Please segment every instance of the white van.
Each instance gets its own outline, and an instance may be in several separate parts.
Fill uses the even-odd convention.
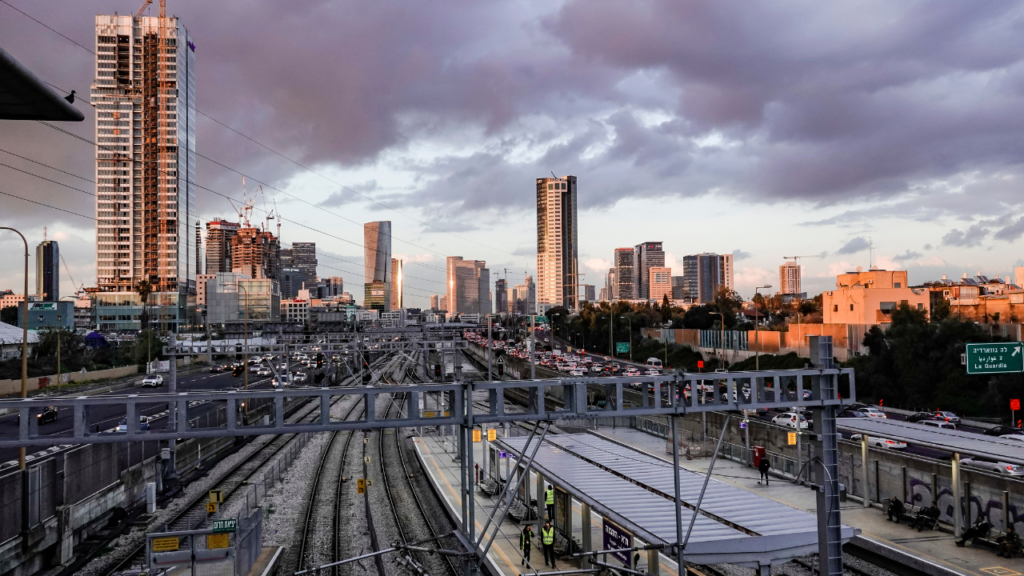
[[[662,369],[662,361],[657,358],[652,357],[647,359],[646,364],[647,368],[654,368],[660,370]]]
[[[922,420],[917,422],[917,424],[929,427],[952,430],[956,430],[957,428],[955,424],[942,420]]]

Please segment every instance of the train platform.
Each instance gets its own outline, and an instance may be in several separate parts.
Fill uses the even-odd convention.
[[[847,545],[917,569],[934,576],[1019,576],[1024,573],[1024,559],[1007,559],[998,557],[991,549],[980,547],[957,547],[952,533],[940,530],[917,532],[902,523],[898,525],[888,521],[883,511],[874,507],[865,508],[859,501],[848,501],[841,504],[841,516],[843,524],[858,528],[862,532]],[[766,486],[758,484],[758,471],[731,460],[717,459],[713,475],[714,479],[780,503],[813,513],[816,506],[815,493],[807,487],[785,480],[772,481]],[[593,434],[671,463],[671,455],[667,450],[665,440],[640,431],[626,428],[598,428]],[[681,466],[696,473],[706,473],[710,458],[681,461]]]
[[[553,482],[558,496],[554,521],[562,535],[572,534],[559,545],[594,550],[675,542],[674,505],[667,499],[565,451],[567,445],[578,447],[583,440],[592,445],[612,444],[592,435],[551,435],[539,451],[528,481],[530,488],[520,488],[519,497],[531,500],[539,487]],[[816,551],[816,523],[813,515],[716,482],[702,506],[688,547],[690,560],[698,564],[726,563],[758,568],[766,575],[771,566]],[[453,517],[460,517],[459,471],[451,443],[433,435],[414,439],[417,453],[433,485]],[[544,567],[539,541],[535,541],[529,566],[524,564],[518,543],[523,524],[508,518],[502,525],[486,560],[496,574],[521,574],[551,570]],[[675,560],[654,550],[632,555],[609,555],[601,560],[617,566],[627,565],[655,574],[678,575]],[[526,440],[525,436],[497,440],[488,451],[491,456],[489,473],[507,474],[506,462],[514,471],[516,459],[508,460]],[[665,469],[647,455],[634,451],[630,463],[655,472],[655,477],[645,478],[660,492]],[[485,495],[479,488],[475,489],[477,530],[481,530],[499,498]],[[579,561],[564,556],[559,559],[558,571],[581,567]],[[474,462],[483,463],[485,443],[475,444]],[[684,482],[684,501],[693,497],[693,482]],[[856,531],[844,526],[844,541],[852,537]],[[771,510],[772,515],[758,519],[757,511]],[[684,509],[684,531],[692,510]],[[571,474],[582,487],[575,487],[566,478]],[[498,451],[506,453],[505,458],[495,458]],[[598,446],[598,452],[610,446]]]

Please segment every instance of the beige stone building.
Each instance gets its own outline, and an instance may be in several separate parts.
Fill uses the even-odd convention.
[[[928,289],[915,289],[908,286],[907,271],[888,271],[873,268],[867,271],[858,271],[837,275],[836,290],[822,293],[823,305],[823,323],[828,324],[883,324],[891,322],[893,312],[902,302],[930,314],[930,295]]]

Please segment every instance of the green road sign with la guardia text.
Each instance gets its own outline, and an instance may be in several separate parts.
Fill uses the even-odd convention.
[[[1024,371],[1024,345],[1020,342],[1007,342],[1003,343],[966,344],[966,358],[967,374],[1019,373]]]

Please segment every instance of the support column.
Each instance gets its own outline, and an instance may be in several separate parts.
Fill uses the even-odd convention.
[[[963,517],[961,501],[960,470],[960,453],[954,453],[951,461],[952,467],[952,483],[954,515],[954,534],[957,538],[961,537],[963,521]]]
[[[583,553],[593,551],[592,534],[592,528],[591,507],[585,502],[581,504],[581,544]],[[590,556],[584,556],[581,568],[588,568],[590,564]],[[1006,494],[1004,491],[1004,499]]]
[[[660,552],[656,549],[648,550],[648,568],[647,573],[656,576],[660,576]]]
[[[537,517],[542,525],[545,516],[544,489],[544,477],[538,470],[537,474],[536,487],[536,499]]]
[[[482,458],[482,463],[483,477],[488,479],[489,471],[489,445],[487,433],[488,433],[487,426],[488,425],[484,424],[481,427]]]
[[[866,508],[870,506],[869,490],[868,459],[868,444],[869,438],[867,434],[862,434],[861,441],[861,459],[863,494],[863,507]]]
[[[843,559],[840,516],[838,449],[838,435],[836,425],[836,410],[834,406],[827,406],[815,411],[815,424],[820,423],[820,430],[822,441],[820,487],[817,494],[817,512],[818,522],[820,575],[841,576],[843,572]],[[867,500],[867,487],[865,483],[865,500]],[[825,377],[837,381],[836,376]]]
[[[165,470],[165,474],[168,480],[177,480],[177,474],[175,462],[175,439],[168,440],[169,456]],[[169,363],[168,394],[177,394],[177,372],[176,368],[177,354],[172,354]],[[177,429],[177,402],[171,402],[169,405],[169,424],[171,429]],[[173,331],[168,333],[168,341],[169,347],[172,351],[176,346],[176,335]],[[138,426],[138,423],[127,422],[129,427]],[[179,418],[187,418],[187,413],[182,413]]]

